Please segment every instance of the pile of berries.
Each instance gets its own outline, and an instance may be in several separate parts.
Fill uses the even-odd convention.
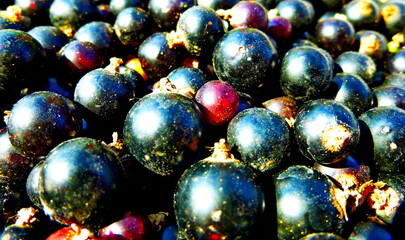
[[[401,0],[169,0],[1,0],[0,5],[0,111],[4,113],[0,126],[0,240],[149,240],[336,239],[401,239],[401,227],[405,220],[405,2]]]

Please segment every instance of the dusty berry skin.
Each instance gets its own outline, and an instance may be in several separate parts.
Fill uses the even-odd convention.
[[[294,34],[299,34],[304,32],[311,25],[315,18],[315,13],[313,5],[311,2],[299,0],[290,0],[288,1],[279,1],[276,7],[275,7],[278,11],[278,15],[289,20],[292,25]]]
[[[369,109],[373,106],[373,101],[374,97],[373,92],[366,82],[362,78],[357,75],[348,73],[339,73],[334,76],[330,85],[325,91],[322,95],[326,98],[331,98],[346,105],[346,106],[350,108],[355,115],[358,116],[363,113]]]
[[[51,4],[49,8],[49,18],[52,25],[61,28],[70,38],[76,32],[79,27],[86,23],[97,20],[100,18],[99,12],[96,3],[92,0],[54,0]]]
[[[266,31],[268,22],[267,10],[261,3],[254,1],[239,1],[230,9],[225,12],[224,18],[228,20],[232,28],[245,27],[249,27],[256,28],[262,31]]]
[[[353,26],[349,21],[341,19],[333,18],[328,18],[324,20],[319,22],[318,22],[314,29],[314,33],[318,46],[326,50],[330,53],[333,58],[335,58],[344,52],[349,50],[355,42],[355,30]]]
[[[259,182],[256,174],[242,162],[236,159],[223,161],[212,158],[207,158],[194,164],[184,172],[179,181],[174,196],[174,208],[180,236],[185,236],[189,239],[248,239],[249,234],[252,234],[251,229],[264,211],[264,194],[263,189]]]
[[[377,70],[377,67],[373,59],[367,55],[359,52],[353,51],[346,51],[338,56],[335,60],[335,63],[340,66],[343,71],[344,72],[358,75],[369,85],[373,84],[373,80]]]
[[[374,88],[373,87],[373,92],[375,96],[375,105],[373,106],[395,106],[400,108],[405,109],[405,87],[391,86],[385,86],[381,85]]]
[[[31,89],[36,89],[45,82],[44,69],[45,71],[46,57],[45,52],[39,42],[37,41],[27,33],[22,31],[10,29],[0,30],[0,45],[2,46],[0,49],[0,59],[2,66],[0,69],[0,109],[9,108],[19,99],[21,90],[27,87]]]
[[[213,54],[213,64],[215,72],[220,80],[228,82],[238,91],[250,93],[256,92],[258,87],[269,81],[269,75],[276,67],[278,60],[278,53],[273,43],[267,35],[258,29],[252,28],[236,28],[226,33],[216,45]]]
[[[135,96],[135,90],[133,85],[129,79],[124,75],[118,72],[113,72],[103,68],[99,68],[89,72],[82,77],[77,84],[74,93],[74,100],[96,115],[97,120],[105,121],[106,126],[111,125],[122,125],[128,111],[134,103],[132,101]]]
[[[141,240],[145,239],[149,229],[148,221],[144,216],[138,215],[126,214],[128,215],[122,218],[122,219],[115,222],[105,227],[101,230],[99,235],[100,239],[111,240]]]
[[[0,235],[0,238],[3,239],[18,240],[16,239],[29,240],[40,239],[40,237],[38,233],[35,228],[31,227],[27,227],[12,225],[8,225]]]
[[[238,108],[239,101],[239,97],[237,92],[229,83],[219,80],[213,80],[204,84],[197,92],[195,96],[195,100],[199,105],[202,112],[204,121],[210,124],[215,125],[220,125],[230,121],[235,114]]]
[[[279,239],[298,239],[310,233],[317,232],[337,233],[340,229],[343,220],[336,204],[336,200],[332,192],[333,183],[328,177],[317,170],[306,166],[297,165],[293,165],[284,170],[276,175],[274,179],[276,199],[277,217],[277,234]]]
[[[222,20],[216,12],[212,9],[200,6],[193,6],[182,13],[177,23],[176,28],[176,32],[182,36],[184,42],[184,46],[191,55],[195,56],[199,56],[211,58],[211,54],[213,49],[218,41],[223,36],[225,32],[224,27]]]
[[[67,98],[55,93],[46,91],[39,91],[27,95],[19,100],[12,108],[7,123],[8,134],[11,143],[17,152],[25,156],[35,157],[44,156],[54,147],[63,141],[76,136],[81,133],[82,119],[75,104]]]
[[[141,8],[129,7],[131,8],[126,8],[119,12],[116,18],[114,25],[114,30],[118,38],[123,45],[135,46],[139,46],[140,43],[151,34],[152,30],[152,24],[153,20],[147,11]]]
[[[227,140],[232,149],[238,152],[242,161],[261,172],[265,172],[280,166],[286,158],[289,152],[290,142],[290,128],[286,120],[276,113],[264,108],[249,108],[237,114],[230,122],[227,129]]]
[[[405,132],[404,128],[405,120],[405,110],[397,107],[389,106],[382,106],[380,107],[375,107],[368,110],[359,117],[359,121],[361,128],[361,136],[358,148],[355,151],[359,153],[358,155],[370,160],[373,164],[377,172],[383,171],[386,172],[400,172],[405,170],[405,163],[403,154],[405,146],[403,139],[405,138]]]
[[[169,1],[153,0],[148,1],[148,9],[151,16],[161,31],[168,31],[175,30],[177,22],[181,14],[189,8],[196,5],[194,0],[173,0]]]
[[[187,161],[186,157],[188,153],[196,151],[202,134],[202,126],[201,113],[196,103],[189,98],[177,93],[152,93],[143,97],[131,107],[124,124],[124,141],[131,154],[146,167],[156,173],[164,176],[173,174],[183,164]]]
[[[344,238],[339,235],[331,233],[311,233],[307,235],[304,235],[306,236],[300,238],[300,240],[317,240],[321,239],[330,240],[342,240],[346,239]]]
[[[169,47],[169,43],[167,39],[169,33],[165,32],[158,32],[151,35],[143,41],[139,47],[138,52],[138,56],[141,62],[142,67],[145,72],[151,80],[149,80],[153,82],[158,80],[163,77],[166,77],[168,74],[179,66],[181,62],[181,51],[177,48],[173,48]]]
[[[107,223],[119,213],[117,209],[120,209],[116,202],[121,196],[123,176],[123,171],[122,166],[114,153],[107,145],[100,141],[92,138],[78,137],[64,142],[55,147],[46,157],[41,170],[39,179],[40,199],[45,213],[53,219],[66,225],[75,224],[79,226],[100,227]]]
[[[73,40],[66,44],[58,53],[57,58],[64,74],[70,75],[70,84],[75,85],[80,78],[90,71],[101,67],[103,63],[103,56],[101,51],[93,44],[89,42],[85,41]]]
[[[330,85],[333,74],[333,67],[329,55],[319,48],[307,46],[303,46],[290,49],[283,58],[281,63],[280,80],[281,89],[286,95],[298,100],[306,101],[320,96],[321,93]]]
[[[328,99],[318,99],[307,102],[300,110],[296,118],[294,125],[294,133],[296,141],[301,152],[304,156],[313,161],[323,164],[328,164],[335,163],[348,156],[356,147],[360,137],[360,127],[356,117],[348,107],[337,101]]]

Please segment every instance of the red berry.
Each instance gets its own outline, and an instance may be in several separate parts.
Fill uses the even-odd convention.
[[[215,125],[219,125],[223,124],[227,122],[235,115],[238,108],[239,103],[239,99],[237,91],[228,83],[224,81],[218,80],[213,80],[204,84],[197,92],[195,98],[197,102],[200,106],[203,113],[204,120],[210,124]]]

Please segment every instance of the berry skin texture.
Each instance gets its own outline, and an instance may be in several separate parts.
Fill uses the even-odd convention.
[[[264,193],[256,175],[247,165],[231,156],[229,146],[225,147],[220,147],[224,142],[218,142],[211,156],[195,163],[183,173],[178,183],[177,189],[174,196],[174,207],[180,235],[184,235],[187,239],[248,239],[251,229],[258,217],[263,213],[264,207]]]
[[[55,93],[46,91],[39,91],[27,95],[19,100],[13,107],[7,121],[7,126],[10,142],[20,155],[35,157],[47,155],[50,150],[58,144],[79,134],[81,130],[82,120],[74,103],[67,98]]]
[[[361,136],[359,146],[356,151],[374,164],[375,168],[378,172],[396,172],[396,173],[404,171],[405,167],[404,154],[403,154],[405,146],[404,142],[405,110],[392,106],[382,106],[369,109],[359,117],[359,121],[361,128]]]
[[[321,232],[336,233],[339,229],[342,219],[340,212],[336,204],[336,200],[332,193],[333,182],[327,176],[316,170],[306,166],[296,165],[292,165],[276,175],[274,180],[276,197],[277,217],[277,231],[278,239],[298,239],[310,233],[317,232]]]
[[[276,67],[278,59],[278,53],[273,43],[267,35],[258,29],[252,28],[236,28],[226,33],[219,41],[215,47],[213,54],[213,64],[215,72],[220,80],[228,82],[238,91],[249,93],[256,91],[258,87],[268,81],[269,75]]]
[[[237,91],[228,83],[223,81],[217,80],[212,80],[203,85],[197,92],[195,98],[200,107],[201,108],[204,120],[210,124],[215,125],[220,125],[225,123],[229,121],[235,115],[238,108],[239,103],[239,99]]]
[[[356,117],[348,107],[334,100],[324,99],[318,99],[306,103],[300,110],[296,118],[294,125],[294,133],[296,141],[301,152],[304,156],[313,161],[323,164],[329,164],[338,162],[349,155],[356,147],[360,137],[360,127]]]
[[[282,90],[286,95],[298,100],[302,100],[304,101],[316,98],[318,96],[330,85],[333,74],[333,67],[329,57],[326,52],[316,47],[305,46],[290,49],[283,58],[281,64],[280,79],[280,83]]]
[[[114,152],[105,144],[100,141],[94,139],[83,137],[79,137],[64,142],[55,147],[47,156],[43,164],[39,179],[40,199],[45,213],[55,220],[67,225],[74,224],[81,226],[95,226],[99,227],[104,225],[113,212],[112,209],[117,209],[116,200],[121,197],[119,193],[123,178],[123,169]]]
[[[124,142],[132,155],[146,167],[157,174],[164,175],[171,175],[186,159],[187,153],[193,152],[197,150],[199,141],[202,135],[202,126],[201,113],[196,103],[189,98],[177,93],[160,92],[148,94],[135,103],[129,111],[124,124]]]
[[[281,165],[284,161],[289,153],[290,141],[290,128],[286,120],[278,114],[269,110],[262,108],[249,108],[237,114],[229,123],[227,131],[227,138],[229,145],[239,153],[242,161],[261,172],[265,172]]]

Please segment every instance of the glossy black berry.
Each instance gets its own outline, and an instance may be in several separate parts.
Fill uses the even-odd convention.
[[[367,55],[359,52],[353,51],[348,51],[341,54],[335,59],[335,63],[339,65],[343,72],[348,73],[354,74],[360,76],[367,84],[371,85],[377,70],[377,67],[373,59]]]
[[[381,107],[375,107],[370,109],[361,115],[359,118],[361,129],[361,136],[358,149],[355,150],[362,156],[367,159],[368,158],[373,164],[376,171],[401,172],[405,167],[403,153],[405,145],[403,140],[405,132],[404,128],[405,114],[405,110],[397,107],[389,106],[383,106]]]
[[[135,91],[134,86],[128,78],[119,72],[119,66],[122,59],[112,58],[110,63],[111,64],[104,68],[99,68],[91,71],[86,74],[80,79],[75,88],[74,95],[74,100],[96,115],[97,120],[105,121],[105,123],[112,124],[121,124],[133,103],[132,101],[135,96]]]
[[[181,14],[189,8],[195,6],[195,0],[173,0],[169,1],[153,0],[149,0],[148,5],[148,9],[151,16],[161,31],[168,31],[175,30],[178,20]]]
[[[82,120],[74,103],[67,98],[55,93],[46,91],[39,91],[27,95],[19,100],[13,107],[8,118],[7,125],[8,132],[11,143],[20,154],[28,156],[44,156],[55,146],[65,140],[74,137],[79,134],[81,130]]]
[[[276,113],[264,108],[249,108],[237,114],[230,122],[227,129],[227,140],[231,148],[239,154],[242,161],[254,168],[262,172],[277,168],[282,165],[287,158],[290,148],[290,128],[286,120]]]
[[[330,85],[324,93],[325,98],[331,98],[346,105],[357,116],[363,113],[372,107],[374,98],[373,92],[366,82],[362,78],[357,75],[348,73],[339,73],[334,76]]]
[[[331,55],[334,58],[346,51],[350,50],[355,41],[355,30],[352,24],[348,21],[343,19],[335,18],[327,18],[327,19],[319,21],[315,27],[314,33],[318,46],[328,51]]]
[[[128,7],[119,12],[117,16],[114,23],[114,30],[118,38],[123,45],[137,46],[152,33],[152,24],[153,20],[147,11],[141,8],[137,7]]]
[[[40,199],[45,213],[55,220],[68,225],[74,223],[80,226],[89,225],[103,226],[105,220],[112,214],[111,210],[119,208],[115,201],[120,197],[119,191],[122,186],[123,170],[114,152],[105,144],[100,141],[89,138],[75,138],[64,142],[53,149],[47,156],[43,164],[39,179]]]
[[[174,45],[179,44],[184,46],[191,55],[198,56],[208,56],[210,59],[212,51],[218,41],[223,35],[225,32],[222,20],[219,16],[213,9],[200,6],[193,6],[182,13],[178,20],[176,27],[176,30],[171,37],[170,42]]]
[[[388,36],[391,36],[396,34],[399,32],[403,31],[405,24],[403,20],[403,19],[405,15],[405,3],[401,1],[390,1],[382,4],[380,8],[380,13],[383,19],[384,25]]]
[[[177,93],[152,93],[143,97],[133,105],[128,114],[124,124],[124,141],[130,152],[135,158],[152,171],[161,175],[170,175],[182,164],[191,160],[186,158],[187,154],[197,150],[198,144],[202,134],[202,121],[200,115],[201,114],[195,102],[189,98]]]
[[[275,187],[277,214],[277,234],[279,239],[299,239],[310,233],[319,232],[338,233],[343,221],[339,208],[332,190],[333,186],[332,182],[328,177],[317,170],[306,166],[294,165],[276,175],[274,181]]]
[[[225,142],[218,142],[214,148],[213,154],[209,157],[199,161],[194,164],[183,173],[178,183],[174,196],[174,209],[178,226],[179,234],[187,239],[247,239],[251,233],[252,228],[264,211],[264,193],[256,175],[248,166],[233,157],[228,146],[224,147]]]
[[[320,48],[307,46],[303,46],[290,49],[283,58],[281,64],[280,81],[281,89],[286,95],[298,100],[307,100],[316,98],[330,85],[333,74],[333,66],[327,52],[321,50]]]
[[[338,162],[349,155],[356,147],[360,137],[360,128],[356,117],[348,107],[337,101],[326,99],[318,99],[306,103],[300,110],[296,118],[294,125],[294,133],[296,141],[302,154],[311,160],[323,164],[329,164]]]
[[[143,69],[148,76],[151,80],[149,81],[154,82],[158,80],[163,77],[166,77],[169,73],[181,65],[181,50],[177,48],[173,48],[169,46],[168,36],[168,32],[158,32],[151,35],[143,41],[139,47],[138,51],[138,55]]]
[[[270,80],[269,76],[276,67],[278,62],[278,53],[273,43],[267,35],[258,29],[252,28],[236,28],[226,33],[216,45],[213,54],[213,64],[215,72],[219,79],[230,83],[236,90],[248,93],[256,92],[258,87],[266,83],[270,84]]]
[[[0,69],[0,100],[1,98],[0,108],[6,107],[8,108],[19,99],[21,90],[25,88],[36,89],[44,84],[45,76],[45,71],[46,57],[45,52],[39,42],[37,41],[27,33],[23,31],[10,29],[0,30],[0,55],[1,68]]]
[[[258,29],[265,32],[267,29],[269,20],[267,15],[268,11],[262,4],[256,1],[239,1],[231,8],[227,10],[217,10],[217,13],[224,19],[228,21],[232,28],[245,27],[257,28]]]

